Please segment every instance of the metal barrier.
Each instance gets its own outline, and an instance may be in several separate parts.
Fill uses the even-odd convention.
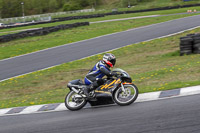
[[[61,15],[71,14],[76,13],[89,12],[93,12],[96,10],[94,9],[85,9],[83,10],[70,11],[64,12],[51,13],[36,15],[26,16],[22,17],[18,17],[10,18],[0,19],[0,23],[7,24],[17,23],[30,22],[34,22],[47,21],[51,21],[52,19],[52,17],[59,17]]]

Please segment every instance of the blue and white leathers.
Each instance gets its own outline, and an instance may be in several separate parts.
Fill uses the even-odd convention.
[[[98,79],[100,79],[104,77],[105,75],[109,76],[111,75],[111,71],[110,70],[107,66],[104,61],[99,61],[90,71],[86,76],[85,79],[85,84],[88,85],[89,85]]]

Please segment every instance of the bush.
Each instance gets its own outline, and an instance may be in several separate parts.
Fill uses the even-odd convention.
[[[71,3],[66,3],[63,7],[64,12],[65,11],[69,11],[78,10],[82,9],[81,5],[78,3],[73,3],[69,2]]]
[[[90,5],[89,1],[87,0],[82,0],[78,3],[80,3],[81,7],[86,7]]]

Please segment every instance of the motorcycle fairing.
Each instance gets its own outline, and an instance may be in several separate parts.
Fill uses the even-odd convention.
[[[103,85],[102,85],[96,89],[96,92],[103,92],[101,93],[112,92],[114,89],[115,91],[115,87],[116,89],[121,83],[122,82],[120,78],[113,80],[109,80]]]

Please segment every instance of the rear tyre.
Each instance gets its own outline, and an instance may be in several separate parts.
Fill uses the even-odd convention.
[[[82,109],[86,104],[87,103],[86,99],[82,97],[78,94],[73,91],[70,91],[66,96],[65,101],[65,105],[69,110],[74,111]]]
[[[138,88],[133,84],[128,84],[124,85],[125,92],[123,92],[121,87],[118,88],[113,94],[113,99],[118,105],[123,106],[129,105],[131,104],[137,99],[138,95],[139,91],[138,93]]]

